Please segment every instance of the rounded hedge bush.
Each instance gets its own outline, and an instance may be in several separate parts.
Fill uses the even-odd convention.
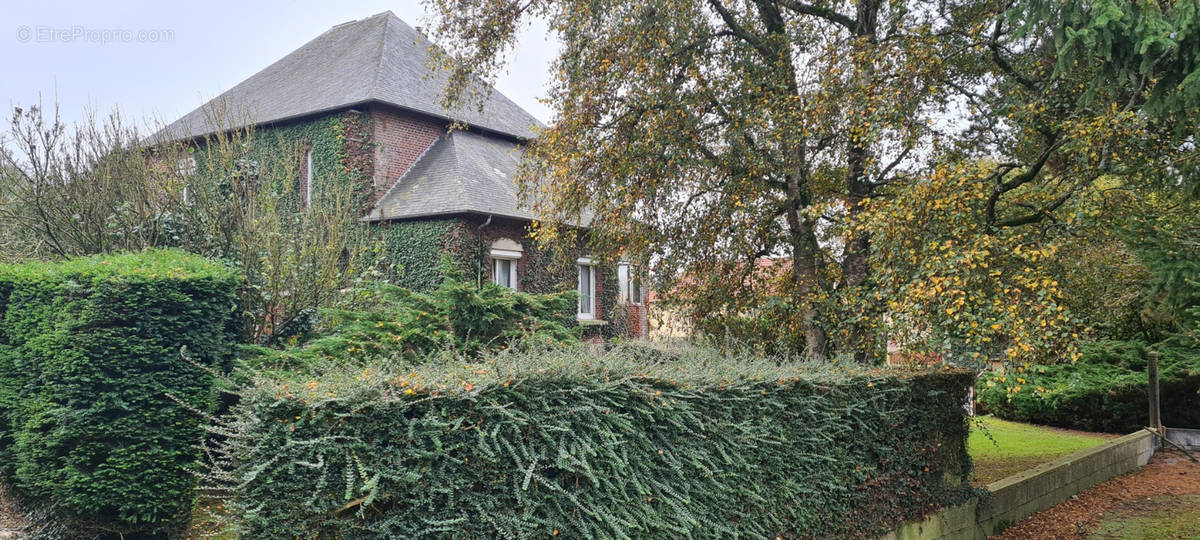
[[[235,270],[177,250],[154,250],[137,253],[79,258],[61,262],[0,266],[0,446],[4,472],[12,477],[19,492],[54,509],[56,519],[112,533],[163,533],[183,524],[191,508],[194,480],[186,468],[195,463],[203,433],[201,416],[187,409],[212,410],[216,400],[211,370],[228,370],[236,339],[235,292],[241,281]]]

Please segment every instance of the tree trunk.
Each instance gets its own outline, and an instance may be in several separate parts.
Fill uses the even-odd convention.
[[[870,157],[868,142],[861,138],[867,135],[866,125],[860,129],[852,129],[847,154],[847,192],[848,222],[854,223],[862,211],[862,203],[873,195],[873,187],[867,175],[867,167]],[[870,236],[864,233],[847,236],[843,249],[842,278],[838,288],[849,294],[860,293],[869,278]],[[858,362],[866,362],[870,359],[873,345],[871,322],[861,318],[849,326],[845,341],[840,348],[851,355]],[[853,33],[855,37],[864,40],[863,46],[870,47],[877,42],[878,13],[881,8],[881,0],[859,0],[856,4],[857,25]],[[868,54],[866,63],[856,67],[859,88],[871,89],[874,76],[874,70]],[[864,308],[867,303],[860,303]]]
[[[816,237],[816,224],[811,218],[801,218],[799,210],[809,203],[807,194],[798,176],[790,174],[787,179],[787,189],[788,205],[786,215],[792,247],[792,275],[795,285],[793,301],[802,311],[802,323],[805,336],[805,355],[808,360],[825,360],[828,355],[827,337],[824,329],[820,324],[820,315],[817,308],[816,295],[819,291],[820,279],[818,270],[820,250]]]
[[[816,297],[819,281],[818,270],[818,248],[815,236],[815,225],[808,219],[800,224],[800,235],[793,234],[793,278],[796,284],[796,305],[802,306],[802,323],[805,334],[806,358],[810,360],[825,360],[828,356],[827,337],[824,328],[820,325],[819,312],[816,306]]]

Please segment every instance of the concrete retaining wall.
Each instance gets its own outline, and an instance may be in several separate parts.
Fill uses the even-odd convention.
[[[1200,429],[1191,429],[1165,428],[1165,435],[1167,439],[1190,450],[1200,450]]]
[[[1094,485],[1135,470],[1146,464],[1158,446],[1157,437],[1145,430],[1116,439],[1095,447],[1078,452],[988,485],[990,493],[962,505],[946,509],[921,522],[911,522],[882,538],[886,540],[983,539],[1028,516],[1051,507]]]

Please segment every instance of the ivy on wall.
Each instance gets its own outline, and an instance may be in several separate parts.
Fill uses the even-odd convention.
[[[458,267],[470,266],[471,253],[465,237],[461,234],[461,221],[454,219],[394,222],[377,225],[379,237],[378,265],[388,281],[405,288],[423,292],[432,291],[440,285],[445,277],[440,265],[443,258],[448,257]],[[464,272],[466,276],[474,276],[476,272]]]
[[[375,201],[376,189],[371,180],[374,174],[374,145],[369,117],[356,112],[344,111],[289,124],[259,128],[252,136],[252,166],[296,178],[292,185],[283,187],[287,194],[282,212],[300,212],[304,203],[303,166],[306,152],[312,151],[313,206],[320,206],[332,186],[354,186],[353,195],[365,214]],[[486,237],[469,217],[383,223],[373,227],[375,242],[374,265],[391,283],[417,291],[427,292],[437,288],[444,279],[441,261],[446,258],[469,280],[481,285],[488,277],[489,263]],[[522,291],[537,294],[571,291],[576,288],[576,272],[573,264],[564,262],[584,253],[582,249],[571,257],[562,257],[538,246],[525,229],[518,240],[525,248],[526,261],[519,276]],[[618,306],[618,282],[614,266],[598,267],[598,295],[602,316],[612,322],[624,319],[623,306]],[[622,332],[625,325],[611,324],[600,332],[607,336]],[[197,159],[197,172],[204,174],[205,159]]]
[[[352,186],[355,199],[365,213],[373,202],[374,190],[371,180],[374,171],[370,117],[358,112],[345,111],[287,124],[257,128],[240,143],[249,144],[246,167],[259,174],[266,172],[294,177],[294,181],[284,187],[291,211],[297,211],[302,207],[305,195],[302,183],[303,164],[308,150],[312,152],[313,205],[320,205],[329,191],[328,186]],[[209,142],[199,142],[196,150],[197,158],[196,163],[197,173],[201,178],[209,175],[210,161],[222,159],[208,149]]]
[[[542,294],[574,290],[577,285],[577,277],[573,266],[558,264],[553,255],[539,246],[535,240],[527,237],[521,240],[525,247],[524,256],[528,258],[527,270],[520,278],[522,290],[536,294]]]

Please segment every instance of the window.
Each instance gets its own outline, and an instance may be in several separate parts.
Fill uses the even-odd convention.
[[[489,254],[493,261],[492,274],[492,281],[498,285],[514,290],[518,290],[518,262],[523,254],[522,245],[512,240],[503,238],[493,242]]]
[[[624,261],[618,264],[618,281],[619,283],[618,298],[619,303],[626,303],[630,300],[628,295],[629,291],[630,265]]]
[[[590,258],[582,258],[577,261],[578,277],[578,318],[583,319],[595,319],[595,268]]]
[[[618,265],[619,297],[619,301],[623,303],[631,303],[637,305],[641,305],[644,301],[644,294],[642,286],[642,280],[632,268],[629,263],[623,262]]]
[[[311,148],[309,148],[306,153],[305,162],[305,205],[310,207],[312,203],[313,187],[313,169],[312,160],[313,152]]]
[[[644,293],[642,285],[642,279],[638,276],[634,276],[630,282],[629,294],[631,303],[638,305],[642,305],[644,302]]]
[[[515,260],[509,259],[494,259],[493,280],[498,285],[515,290],[517,281],[516,276],[517,265]]]
[[[195,174],[196,170],[196,161],[194,156],[190,155],[179,159],[176,162],[175,172],[180,176],[185,183],[182,191],[182,202],[185,204],[190,204],[190,186],[185,182],[189,182]]]

